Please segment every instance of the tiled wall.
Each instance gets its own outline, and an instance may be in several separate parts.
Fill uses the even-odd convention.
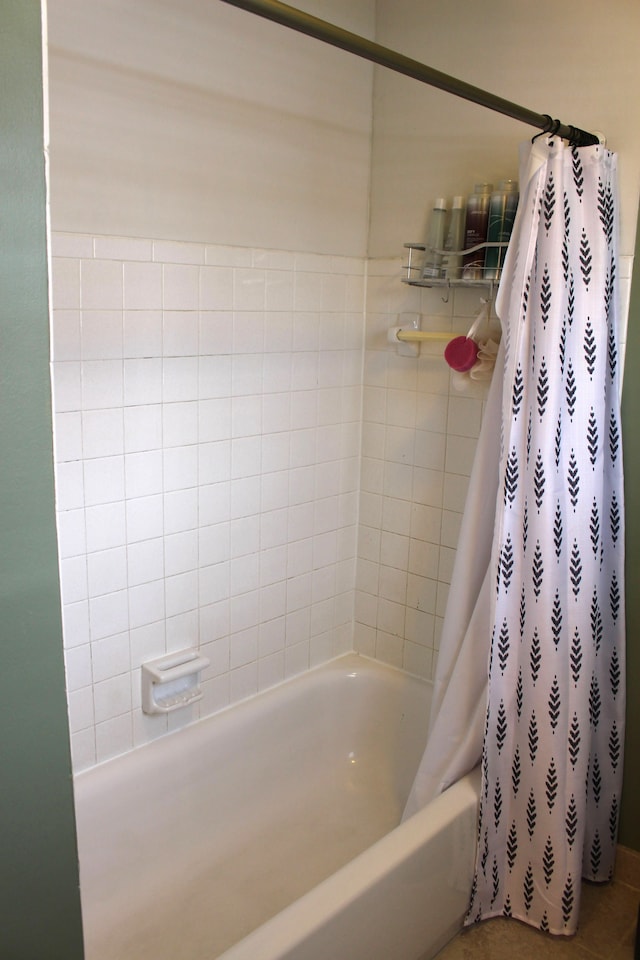
[[[401,260],[369,260],[158,241],[56,234],[53,249],[53,365],[56,477],[66,660],[74,765],[78,770],[122,752],[352,648],[427,678],[433,675],[464,502],[488,386],[452,373],[442,359],[443,343],[422,344],[419,358],[401,357],[386,337],[403,312],[422,313],[422,328],[465,333],[480,306],[481,289],[425,290],[401,284]],[[204,701],[167,717],[144,716],[140,706],[140,662],[188,646],[198,646],[212,663],[203,676]],[[626,317],[632,259],[621,258],[623,313]]]
[[[442,358],[444,342],[422,343],[418,359],[399,355],[387,342],[387,328],[399,325],[402,312],[422,314],[422,329],[465,334],[488,292],[481,289],[423,289],[402,285],[400,260],[370,260],[368,265],[367,322],[363,401],[363,437],[355,628],[355,647],[360,651],[429,679],[433,674],[460,523],[488,385],[470,380],[468,375],[453,374]]]
[[[134,239],[55,234],[53,240],[53,364],[56,472],[65,646],[74,767],[81,770],[351,648],[361,419],[364,261],[359,259]],[[140,709],[139,666],[142,661],[195,645],[212,661],[203,677],[204,701],[167,717],[145,716]]]

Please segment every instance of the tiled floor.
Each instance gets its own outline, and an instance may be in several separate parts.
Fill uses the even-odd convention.
[[[462,932],[437,955],[437,960],[535,960],[634,960],[635,933],[640,899],[640,853],[619,847],[615,879],[611,884],[601,885],[583,884],[581,915],[578,932],[571,938],[554,937],[543,934],[517,921],[499,918],[486,921]]]

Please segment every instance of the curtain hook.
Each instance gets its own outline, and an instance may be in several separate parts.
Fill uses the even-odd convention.
[[[547,134],[551,131],[554,122],[551,116],[547,114],[541,114],[545,119],[545,123],[543,128],[542,128],[541,132],[531,138],[532,143],[540,137]]]

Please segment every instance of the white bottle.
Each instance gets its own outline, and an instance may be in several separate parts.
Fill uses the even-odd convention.
[[[465,196],[455,196],[454,198],[445,239],[444,248],[447,252],[443,258],[443,273],[446,279],[460,279],[462,271],[462,254],[458,252],[463,249],[465,230]]]
[[[429,222],[429,229],[422,272],[422,279],[435,279],[442,277],[442,251],[444,247],[446,216],[446,200],[442,198],[437,198],[434,203]]]

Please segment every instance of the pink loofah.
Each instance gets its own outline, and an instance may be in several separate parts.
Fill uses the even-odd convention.
[[[444,349],[444,357],[449,366],[453,369],[459,372],[465,372],[470,370],[476,362],[479,348],[477,343],[473,339],[464,336],[460,336],[451,340]]]

